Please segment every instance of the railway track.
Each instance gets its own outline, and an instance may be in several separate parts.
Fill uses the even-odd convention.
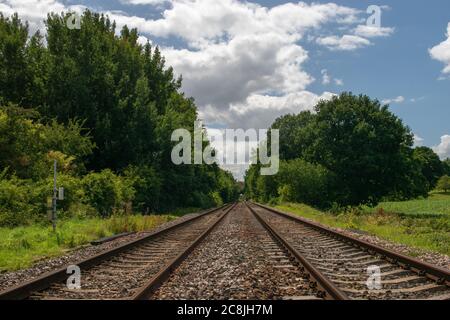
[[[295,256],[272,236],[242,202],[221,222],[171,276],[166,283],[159,288],[151,298],[155,300],[179,299],[224,300],[311,300],[332,298],[319,288],[308,276],[301,267]]]
[[[0,299],[34,299],[38,300],[117,299],[249,299],[272,300],[278,299],[297,300],[324,299],[339,300],[362,299],[421,299],[450,300],[450,271],[436,267],[345,235],[301,218],[254,203],[239,203],[211,210],[172,226],[80,262],[82,289],[68,289],[66,283],[68,276],[66,267],[1,292]],[[366,281],[371,277],[367,270],[378,271],[379,283]],[[375,283],[380,287],[369,287]]]
[[[0,299],[31,299],[35,300],[84,299],[144,299],[166,279],[172,270],[184,260],[190,253],[233,208],[234,204],[211,210],[155,233],[92,257],[77,264],[81,271],[82,289],[67,289],[66,281],[69,276],[67,272],[67,267],[43,275],[38,278],[28,282],[0,292]]]
[[[295,216],[290,215],[259,204],[249,203],[249,208],[273,236],[301,261],[303,267],[320,287],[325,291],[327,295],[337,299],[387,299],[392,300],[415,299],[450,300],[450,271],[417,260],[348,236],[341,234],[330,229]],[[381,281],[377,283],[369,280],[374,271],[379,271],[377,275]]]

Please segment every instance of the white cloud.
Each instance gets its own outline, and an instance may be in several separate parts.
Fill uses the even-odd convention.
[[[445,64],[446,65],[442,72],[446,74],[450,74],[450,23],[449,21],[447,28],[447,33],[446,35],[447,39],[429,50],[430,56],[434,59],[439,61]],[[442,76],[440,79],[444,80]]]
[[[441,142],[439,145],[434,147],[433,149],[440,157],[442,159],[450,158],[450,135],[445,135],[441,137]]]
[[[382,104],[390,104],[394,103],[399,104],[403,103],[405,100],[406,99],[402,96],[398,96],[398,97],[390,99],[386,99],[382,101]]]
[[[160,5],[166,3],[171,2],[171,0],[120,0],[120,2],[124,4],[135,5],[151,5],[155,6],[156,5]]]
[[[414,146],[417,147],[423,146],[424,141],[425,140],[416,134],[414,134]]]
[[[356,29],[354,31],[355,35],[367,38],[382,37],[386,37],[392,35],[395,29],[390,27],[380,27],[364,25],[358,25]]]
[[[322,80],[322,84],[324,85],[328,85],[333,82],[334,82],[335,85],[339,86],[343,86],[344,84],[343,80],[342,79],[334,78],[334,80],[330,74],[329,74],[327,69],[323,69],[321,70]]]
[[[421,97],[416,98],[412,98],[411,97],[410,102],[415,103],[421,101],[425,99],[425,96],[421,96]]]
[[[321,99],[326,100],[330,99],[334,94],[326,92],[319,96],[308,91],[302,91],[280,96],[274,96],[257,94],[253,94],[246,98],[244,102],[232,104],[226,112],[218,114],[216,109],[207,107],[200,112],[200,116],[207,122],[220,122],[232,124],[236,128],[251,128],[262,129],[267,128],[273,123],[274,119],[286,114],[292,113],[296,114],[302,111],[309,110],[313,110],[313,108]]]
[[[343,35],[342,37],[334,36],[330,36],[318,38],[317,37],[316,41],[319,45],[323,45],[331,50],[347,51],[351,51],[365,47],[371,45],[370,41],[364,38],[358,36],[352,35]]]
[[[144,36],[140,35],[137,40],[138,43],[142,45],[146,45],[147,43],[147,42],[151,44],[152,42],[151,40]]]
[[[335,84],[339,86],[343,86],[344,85],[344,81],[341,79],[336,79],[338,78],[334,79]]]
[[[64,11],[68,11],[68,10],[80,13],[87,7],[80,5],[75,5],[67,6],[60,2],[55,0],[36,0],[32,1],[26,0],[0,0],[0,11],[6,16],[12,15],[12,14],[17,12],[20,19],[28,21],[29,25],[29,29],[31,33],[45,29],[44,19],[46,19],[48,13],[53,12],[58,14]]]

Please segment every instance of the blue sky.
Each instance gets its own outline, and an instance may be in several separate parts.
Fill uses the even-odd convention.
[[[196,99],[202,119],[209,128],[265,128],[278,116],[310,109],[321,98],[328,98],[343,91],[366,94],[381,101],[390,102],[391,110],[404,120],[418,137],[417,143],[432,147],[442,158],[450,157],[450,43],[446,30],[450,23],[450,2],[445,0],[413,1],[396,0],[390,1],[376,1],[348,0],[295,2],[268,0],[241,1],[235,0],[93,0],[0,0],[0,11],[7,14],[16,11],[36,29],[43,28],[42,20],[48,11],[81,10],[85,7],[109,14],[120,26],[127,24],[140,30],[143,42],[148,40],[160,46],[170,65],[185,78],[183,90]],[[378,5],[382,13],[379,29],[367,28],[366,20],[370,15],[366,11],[369,5]]]

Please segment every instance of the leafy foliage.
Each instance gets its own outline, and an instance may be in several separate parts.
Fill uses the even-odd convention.
[[[450,158],[448,158],[442,162],[443,172],[446,175],[450,176]]]
[[[34,211],[40,217],[45,209],[45,200],[51,190],[52,162],[57,159],[60,176],[58,184],[67,188],[67,199],[60,206],[65,212],[83,207],[88,211],[95,210],[104,216],[125,208],[147,213],[182,207],[204,207],[231,201],[237,198],[238,194],[234,179],[216,166],[196,165],[174,166],[171,161],[171,151],[174,145],[170,138],[175,129],[184,128],[192,132],[197,110],[193,99],[185,97],[181,89],[181,78],[176,78],[171,67],[167,67],[158,47],[138,44],[138,31],[124,26],[117,36],[115,23],[106,16],[86,10],[81,18],[81,28],[72,30],[65,25],[70,13],[50,13],[45,22],[47,29],[45,40],[39,33],[29,36],[28,25],[21,22],[16,14],[7,19],[0,15],[0,170],[6,170],[2,179],[5,190],[17,190],[17,199],[4,193],[4,210],[16,216],[13,203],[22,202],[31,205],[22,211],[25,216]],[[30,198],[24,196],[28,186],[34,186],[39,194]],[[17,219],[18,222],[26,223],[26,219]]]
[[[450,191],[450,177],[446,175],[442,177],[438,180],[437,187],[437,189],[442,190],[444,190],[446,193],[449,189]]]
[[[384,198],[407,199],[426,195],[433,188],[442,172],[442,166],[436,154],[429,148],[413,149],[413,134],[388,108],[364,95],[356,96],[350,93],[344,93],[327,101],[321,101],[315,107],[314,114],[308,111],[295,115],[287,115],[276,120],[271,128],[280,129],[280,156],[282,161],[280,169],[280,178],[275,180],[259,177],[258,167],[251,167],[246,176],[246,191],[248,196],[266,200],[279,196],[294,201],[301,201],[318,206],[329,206],[335,203],[341,206],[351,206],[365,204],[376,204]],[[299,178],[294,183],[290,181],[289,176]]]

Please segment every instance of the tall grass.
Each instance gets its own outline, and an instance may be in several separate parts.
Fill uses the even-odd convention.
[[[163,223],[173,220],[177,216],[169,215],[154,215],[150,216],[132,215],[118,215],[107,219],[96,218],[82,219],[72,219],[60,221],[55,234],[49,226],[38,225],[13,228],[0,228],[0,270],[3,271],[20,269],[29,267],[35,262],[40,259],[62,255],[68,250],[87,244],[92,241],[101,238],[125,232],[139,232],[151,230]]]
[[[284,212],[291,212],[300,216],[305,217],[326,225],[351,230],[360,230],[387,240],[417,248],[439,252],[445,254],[450,255],[450,216],[443,214],[437,217],[423,215],[419,219],[413,216],[403,215],[388,212],[382,209],[371,212],[362,212],[358,210],[354,210],[336,215],[323,212],[302,204],[289,203],[285,203],[276,207]],[[415,255],[414,248],[409,254]]]

